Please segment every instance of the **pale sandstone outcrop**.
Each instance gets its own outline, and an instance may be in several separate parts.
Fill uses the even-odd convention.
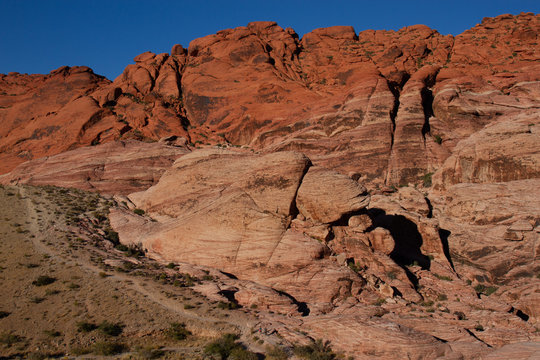
[[[345,214],[352,213],[366,207],[369,203],[369,197],[364,187],[348,177],[326,169],[318,167],[311,167],[304,177],[296,199],[296,205],[301,214],[308,218],[320,223],[330,223],[338,220]]]
[[[445,188],[457,183],[485,183],[502,182],[540,177],[540,154],[537,147],[540,142],[540,120],[537,110],[533,112],[524,112],[517,115],[505,117],[500,121],[489,125],[458,143],[452,154],[444,163],[442,167],[433,177],[433,181],[436,188]]]
[[[0,183],[7,184],[50,185],[65,187],[70,187],[110,194],[125,194],[146,189],[156,183],[164,172],[170,167],[175,160],[190,151],[185,147],[168,146],[162,143],[148,143],[131,140],[127,140],[80,148],[49,157],[41,158],[23,163],[7,174],[0,176]]]
[[[296,194],[302,190],[304,175],[310,165],[309,159],[300,153],[286,152],[255,156],[231,151],[217,150],[200,150],[182,157],[164,174],[156,185],[144,192],[131,194],[130,199],[138,207],[144,209],[149,216],[155,218],[158,222],[147,222],[132,215],[112,212],[111,223],[120,234],[121,241],[140,243],[153,255],[169,261],[180,261],[215,267],[234,274],[240,278],[255,281],[289,293],[298,301],[310,303],[315,310],[326,311],[345,297],[360,291],[364,281],[346,267],[342,267],[327,259],[328,249],[324,244],[289,226],[295,211]],[[362,196],[362,201],[366,204],[369,198]],[[311,192],[309,196],[317,198],[317,193]]]

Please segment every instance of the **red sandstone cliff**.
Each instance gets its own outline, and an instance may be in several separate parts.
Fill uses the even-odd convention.
[[[424,25],[410,26],[397,31],[366,31],[356,34],[353,28],[344,26],[313,30],[300,39],[292,29],[283,29],[273,22],[259,22],[194,40],[187,49],[175,44],[170,54],[143,53],[112,83],[84,67],[61,68],[46,75],[0,74],[0,171],[7,172],[24,161],[88,145],[123,139],[155,140],[168,135],[182,135],[197,146],[221,143],[266,151],[297,150],[308,154],[313,162],[346,173],[353,171],[374,182],[398,185],[420,181],[422,176],[438,169],[453,152],[457,144],[489,124],[515,115],[538,112],[540,81],[539,16],[529,13],[516,16],[506,15],[484,19],[481,24],[457,36],[444,36]],[[529,164],[523,164],[518,178],[528,178],[537,172]]]

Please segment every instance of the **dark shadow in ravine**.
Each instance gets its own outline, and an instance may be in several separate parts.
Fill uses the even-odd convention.
[[[380,227],[389,230],[395,242],[395,246],[390,256],[396,263],[402,266],[417,264],[423,268],[429,270],[431,261],[426,255],[422,254],[421,249],[423,241],[422,237],[415,223],[401,215],[387,215],[384,210],[378,209],[370,209],[369,214],[373,223],[373,227]]]
[[[439,231],[438,231],[442,246],[443,246],[443,250],[446,257],[453,270],[455,271],[455,270],[451,257],[449,247],[448,239],[451,234],[452,233],[448,230],[444,229],[439,229]]]

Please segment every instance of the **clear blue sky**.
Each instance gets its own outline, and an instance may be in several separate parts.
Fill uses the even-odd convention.
[[[252,21],[273,20],[284,28],[292,26],[300,36],[316,28],[337,25],[352,25],[357,32],[369,29],[399,29],[408,25],[425,24],[444,34],[458,34],[480,22],[484,16],[495,16],[505,13],[540,12],[540,0],[440,0],[362,1],[319,0],[303,1],[294,0],[257,1],[227,1],[107,0],[0,0],[0,74],[14,71],[22,73],[47,73],[63,65],[85,65],[93,68],[95,72],[113,79],[121,73],[126,65],[133,62],[133,57],[145,51],[169,52],[173,44],[179,43],[186,47],[195,38],[214,33],[222,29],[243,26]]]

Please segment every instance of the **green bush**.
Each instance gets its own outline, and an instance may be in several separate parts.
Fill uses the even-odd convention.
[[[9,333],[3,333],[1,334],[0,335],[0,343],[6,345],[7,347],[11,347],[14,344],[22,341],[23,339],[22,337]]]
[[[451,281],[454,280],[450,277],[442,275],[435,273],[434,274],[438,279],[447,281]]]
[[[102,355],[107,356],[119,354],[127,350],[126,346],[124,344],[113,342],[97,342],[99,343],[95,343],[92,347],[92,352],[97,355]]]
[[[234,350],[237,350],[234,356],[243,356],[246,354],[241,354],[241,351],[236,349],[240,349],[245,351],[241,345],[235,342],[239,337],[238,335],[230,333],[224,335],[220,338],[206,345],[204,351],[205,355],[211,356],[215,359],[219,359],[223,360],[227,359],[232,355]],[[240,357],[234,357],[237,359],[250,359],[247,357],[242,358]]]
[[[224,302],[220,301],[217,306],[218,306],[218,308],[225,310],[229,310],[236,309],[240,306],[237,303],[233,302]]]
[[[122,324],[114,323],[110,323],[107,321],[105,321],[100,324],[99,323],[98,329],[104,334],[110,336],[117,336],[121,334],[124,326]]]
[[[56,278],[47,276],[45,275],[40,275],[36,280],[32,282],[33,285],[38,286],[45,286],[54,283],[56,280]]]
[[[164,356],[166,352],[163,350],[150,346],[146,346],[148,347],[137,347],[136,350],[136,354],[138,355],[137,359],[156,359],[160,358]]]
[[[119,234],[111,229],[110,228],[106,228],[108,229],[105,229],[105,237],[109,240],[115,244],[118,244],[119,242]]]
[[[439,294],[437,298],[438,301],[444,301],[448,300],[448,298],[446,294]]]
[[[192,334],[189,330],[186,329],[185,324],[181,323],[178,323],[174,322],[176,323],[171,323],[169,328],[167,331],[167,335],[171,338],[175,340],[183,340],[187,338],[188,336]]]
[[[465,314],[463,312],[459,311],[455,311],[454,314],[458,319],[459,320],[465,320],[467,319]]]
[[[141,209],[137,208],[132,211],[137,215],[140,215],[141,216],[145,214],[145,211]]]
[[[258,356],[254,353],[239,346],[232,350],[228,358],[228,359],[233,360],[258,360]]]
[[[271,347],[267,347],[266,352],[266,359],[269,360],[287,360],[289,357],[287,353],[281,348],[276,345]]]
[[[97,325],[94,324],[89,322],[83,321],[82,322],[78,322],[76,325],[79,332],[90,332],[96,329],[97,329]]]
[[[59,331],[51,330],[44,330],[44,334],[50,337],[58,337],[62,335]]]
[[[296,346],[294,347],[293,351],[295,355],[303,359],[314,360],[332,360],[337,358],[337,354],[332,351],[329,341],[324,341],[318,338],[316,341],[308,345]]]
[[[427,173],[422,176],[423,184],[424,187],[431,187],[432,183],[432,177],[433,173],[432,172],[428,172],[430,173]]]
[[[498,288],[494,286],[486,286],[482,284],[479,284],[474,287],[475,291],[479,294],[483,294],[487,296],[488,296],[494,293]]]

